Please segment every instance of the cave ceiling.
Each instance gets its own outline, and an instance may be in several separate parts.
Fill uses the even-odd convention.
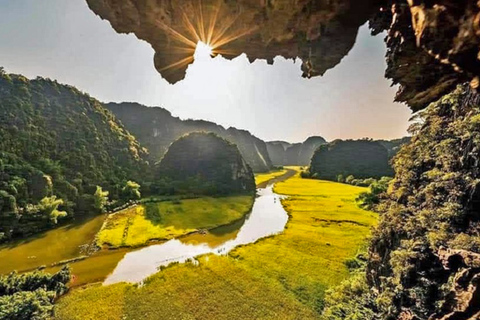
[[[232,59],[244,53],[251,63],[257,59],[263,59],[272,64],[276,56],[302,60],[303,76],[308,78],[322,75],[339,64],[354,46],[359,28],[368,21],[372,34],[384,33],[387,50],[385,76],[400,87],[394,100],[407,103],[413,111],[421,110],[431,102],[449,92],[459,83],[468,82],[475,88],[479,87],[480,2],[467,0],[260,0],[86,0],[91,10],[104,19],[108,20],[118,33],[134,33],[138,38],[150,43],[155,52],[154,59],[155,69],[171,84],[184,79],[188,65],[193,63],[196,44],[201,41],[213,48],[212,54]]]

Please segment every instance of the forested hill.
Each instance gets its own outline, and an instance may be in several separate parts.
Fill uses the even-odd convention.
[[[195,132],[184,136],[172,143],[167,152],[155,169],[155,180],[153,188],[157,187],[157,192],[161,194],[169,193],[176,194],[180,193],[195,194],[206,194],[211,196],[234,194],[254,194],[256,189],[253,172],[241,155],[237,146],[213,133]]]
[[[138,180],[141,172],[145,172],[146,160],[146,152],[113,115],[96,100],[72,87],[42,78],[31,80],[19,75],[7,74],[0,68],[0,239],[36,232],[56,222],[57,218],[65,215],[65,211],[70,215],[91,212],[95,201],[93,196],[98,185],[111,192],[110,197],[114,199],[128,179]]]
[[[320,146],[315,152],[312,158],[309,170],[311,175],[320,179],[333,180],[337,180],[339,175],[346,176],[352,175],[357,178],[380,178],[383,176],[393,176],[393,170],[389,163],[389,154],[387,149],[380,142],[364,139],[362,140],[336,140],[325,145]]]
[[[109,103],[104,106],[112,111],[116,116],[135,137],[145,146],[149,149],[151,162],[156,162],[160,160],[167,150],[170,144],[182,136],[189,133],[199,131],[212,132],[229,141],[237,145],[243,157],[255,172],[262,172],[269,171],[273,167],[264,141],[254,136],[248,131],[231,128],[226,129],[219,125],[212,122],[200,120],[183,120],[172,116],[170,112],[160,107],[149,107],[135,103]]]

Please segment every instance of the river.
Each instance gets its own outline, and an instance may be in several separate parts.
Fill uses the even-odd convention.
[[[226,254],[237,246],[252,243],[260,239],[283,231],[289,217],[281,204],[279,195],[275,194],[272,186],[257,190],[258,195],[253,206],[252,210],[238,230],[230,230],[227,234],[235,234],[232,239],[226,238],[224,242],[212,245],[211,241],[217,234],[226,235],[222,230],[230,226],[221,227],[213,230],[204,235],[196,235],[178,239],[174,239],[161,244],[151,246],[127,253],[104,282],[104,284],[111,284],[119,282],[140,282],[149,276],[157,272],[159,268],[174,262],[182,263],[198,256],[210,253],[217,254]],[[205,237],[205,241],[201,241],[201,237]]]
[[[72,271],[75,276],[73,286],[79,286],[89,283],[102,281],[105,285],[120,282],[139,282],[158,271],[160,267],[169,265],[174,262],[184,262],[205,254],[226,254],[237,246],[252,243],[260,239],[283,231],[289,217],[281,204],[281,197],[273,192],[273,186],[270,184],[257,189],[257,196],[251,211],[245,218],[230,224],[201,233],[197,233],[164,242],[139,249],[102,250],[82,260],[70,263]],[[46,266],[46,271],[53,272],[57,271],[61,266],[48,267],[50,264],[81,255],[81,248],[91,243],[95,234],[99,229],[104,217],[97,217],[81,224],[70,225],[53,230],[32,238],[0,247],[0,257],[3,262],[0,267],[0,274],[5,274],[13,270],[24,271],[31,270],[37,267]],[[280,181],[277,177],[274,181]]]

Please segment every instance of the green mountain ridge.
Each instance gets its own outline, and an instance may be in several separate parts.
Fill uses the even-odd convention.
[[[170,145],[176,140],[186,134],[199,131],[212,132],[236,145],[247,162],[255,172],[266,172],[272,169],[273,166],[264,141],[252,135],[250,132],[231,127],[227,129],[215,123],[203,120],[183,120],[177,117],[172,116],[168,110],[160,107],[149,107],[136,103],[125,103],[108,103],[104,106],[109,109],[125,126],[128,130],[134,134],[141,143],[149,149],[150,153],[150,161],[157,162],[162,158]]]
[[[255,182],[252,170],[243,158],[236,145],[224,139],[213,133],[193,132],[178,139],[171,145],[161,161],[155,167],[155,181],[153,188],[157,187],[157,193],[163,194],[168,193],[174,194],[183,193],[215,195],[242,194],[255,194]]]
[[[321,146],[316,150],[311,160],[309,171],[311,175],[321,179],[332,180],[336,180],[338,175],[346,176],[351,175],[357,178],[380,178],[383,176],[393,176],[393,170],[389,163],[389,152],[381,142],[363,139],[361,140],[337,140]]]
[[[74,88],[48,79],[38,78],[30,80],[20,75],[7,74],[0,72],[0,166],[0,239],[27,235],[52,226],[55,222],[51,215],[55,203],[71,217],[92,212],[94,204],[93,195],[99,185],[109,191],[112,199],[118,198],[121,189],[128,179],[140,180],[148,165],[146,151],[112,114],[102,106],[100,102]],[[49,206],[40,204],[43,198],[50,199]]]

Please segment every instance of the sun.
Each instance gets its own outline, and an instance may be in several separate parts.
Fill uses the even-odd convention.
[[[209,45],[199,40],[196,46],[195,53],[194,55],[195,59],[203,59],[212,57],[213,53],[213,48]]]

